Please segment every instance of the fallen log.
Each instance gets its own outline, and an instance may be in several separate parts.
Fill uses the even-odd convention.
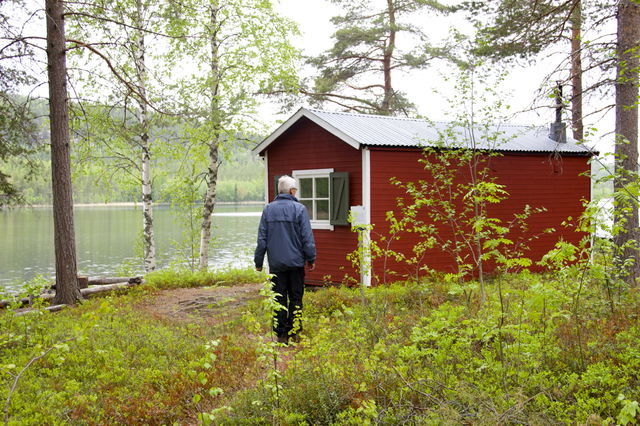
[[[118,283],[122,283],[137,284],[141,283],[143,279],[140,275],[136,277],[106,277],[89,279],[88,282],[89,285],[105,285]]]
[[[128,288],[140,284],[142,280],[139,282],[123,282],[111,284],[104,284],[80,290],[81,294],[86,297],[96,294],[122,289]]]
[[[134,282],[132,283],[127,282],[123,283],[107,284],[94,287],[85,288],[79,290],[83,297],[89,297],[98,294],[127,288],[141,284]],[[43,310],[51,312],[57,312],[70,305],[60,304],[43,308]],[[17,313],[14,315],[19,316],[24,315],[28,313],[37,312],[41,309],[26,309]],[[42,296],[46,301],[54,298],[55,294],[43,294]]]
[[[14,303],[19,303],[19,306],[29,305],[33,299],[29,298],[21,298],[23,299],[13,301],[3,300],[0,301],[0,309],[1,309],[5,308]]]
[[[69,306],[70,305],[64,304],[60,304],[58,305],[54,305],[42,308],[42,310],[44,310],[50,312],[57,312]],[[39,312],[41,310],[37,309],[26,309],[22,311],[20,311],[15,313],[15,316],[22,316],[31,313]]]
[[[100,284],[94,287],[82,288],[81,287],[80,292],[83,297],[88,297],[93,295],[130,287],[143,283],[142,277],[135,277],[133,278],[126,278],[127,281],[123,282],[118,282],[110,284]],[[21,307],[31,305],[35,299],[47,301],[52,300],[55,296],[55,292],[50,291],[41,294],[36,297],[29,297],[23,298],[16,302],[20,303],[17,307]],[[4,309],[17,301],[2,300],[0,303],[0,309]],[[52,307],[44,308],[44,309],[48,310]],[[61,305],[53,305],[57,307]]]
[[[11,304],[18,303],[18,308],[32,304],[34,300],[52,300],[56,293],[43,293],[38,296],[25,297],[18,300],[0,300],[0,309],[3,309],[11,305]]]

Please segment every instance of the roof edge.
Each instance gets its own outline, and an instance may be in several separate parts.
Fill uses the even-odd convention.
[[[325,118],[323,114],[329,112],[304,107],[300,107],[298,110],[251,150],[253,154],[264,155],[266,149],[304,116],[308,119],[345,143],[358,150],[363,146],[372,147],[407,147],[407,145],[399,145],[387,144],[381,145],[369,143],[357,139],[346,132],[347,130],[341,130]],[[564,150],[562,144],[556,144],[555,149],[543,150],[515,149],[501,149],[497,146],[494,150],[499,152],[512,153],[560,153],[575,156],[592,156],[599,155],[599,152],[586,144],[582,144],[572,139],[567,138],[567,141],[574,145],[581,145],[579,149]],[[366,116],[368,117],[403,120],[421,122],[429,121],[422,119],[414,119],[399,117],[377,116]],[[531,126],[511,125],[503,123],[501,125],[516,127],[543,129],[543,126]],[[356,116],[361,114],[341,113],[329,113]],[[419,142],[412,148],[423,148]]]
[[[359,150],[361,143],[328,123],[314,113],[314,111],[301,107],[299,110],[283,123],[273,132],[253,149],[252,148],[252,153],[259,155],[263,153],[265,149],[279,137],[303,116],[307,118],[354,148]]]
[[[477,148],[478,151],[489,151],[507,154],[541,154],[548,155],[559,154],[563,156],[570,156],[591,157],[599,155],[599,151],[595,150],[573,151],[551,150],[527,150],[523,149],[517,150],[502,150],[498,148],[490,149]],[[384,151],[395,150],[420,151],[426,148],[439,149],[446,150],[467,149],[462,147],[436,147],[432,146],[426,147],[417,145],[413,146],[403,145],[387,145],[365,144],[361,144],[362,147],[373,150]]]

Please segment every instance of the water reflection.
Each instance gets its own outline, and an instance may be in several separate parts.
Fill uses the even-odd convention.
[[[92,276],[103,275],[113,275],[120,266],[135,259],[141,251],[139,244],[142,227],[142,215],[140,209],[135,207],[101,206],[97,207],[75,207],[75,221],[78,269],[80,274]],[[49,277],[54,277],[55,263],[53,249],[53,220],[51,208],[0,211],[0,287],[11,287],[24,282],[39,274]],[[218,205],[214,214],[213,227],[214,246],[210,258],[210,267],[246,266],[251,264],[258,223],[262,205]],[[175,243],[184,239],[182,226],[175,213],[167,206],[155,206],[154,212],[158,265],[162,267],[181,258]]]

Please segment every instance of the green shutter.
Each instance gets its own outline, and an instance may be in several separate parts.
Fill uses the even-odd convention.
[[[274,196],[269,200],[273,200],[278,194],[278,181],[283,175],[275,175],[274,180]]]
[[[349,176],[348,172],[334,172],[329,175],[330,185],[330,225],[349,225],[348,219],[350,198],[349,195]]]

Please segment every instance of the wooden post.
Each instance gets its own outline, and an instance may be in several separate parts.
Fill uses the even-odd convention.
[[[88,276],[80,275],[78,277],[78,287],[79,289],[83,289],[88,288],[89,282],[89,278]]]

